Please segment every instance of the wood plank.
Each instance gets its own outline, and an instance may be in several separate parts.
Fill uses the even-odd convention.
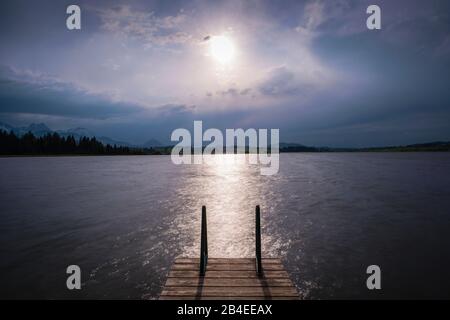
[[[255,271],[208,271],[205,276],[205,278],[259,278]],[[172,270],[169,273],[168,277],[176,277],[185,278],[187,277],[194,278],[199,276],[199,271]],[[264,271],[264,278],[289,278],[288,273],[284,270],[280,271]]]
[[[267,298],[263,297],[252,297],[248,296],[244,297],[223,297],[225,296],[219,297],[221,296],[213,297],[206,297],[186,296],[160,296],[159,299],[162,300],[216,300],[267,300]],[[269,300],[299,300],[298,296],[294,297],[292,296],[286,297],[278,296],[274,296],[269,298],[271,299]]]
[[[239,300],[243,299],[248,300],[256,300],[281,299],[286,300],[299,299],[298,293],[282,264],[280,259],[276,258],[266,258],[262,259],[263,269],[263,277],[258,276],[256,272],[255,258],[240,258],[236,259],[224,258],[209,258],[205,277],[199,277],[199,258],[177,258],[170,271],[164,288],[160,296],[160,300],[196,300],[203,299],[207,300],[226,299]]]
[[[256,267],[254,263],[248,264],[241,264],[243,263],[238,264],[234,263],[230,264],[213,264],[208,262],[206,271],[256,271]],[[175,264],[172,266],[172,270],[185,270],[189,271],[190,270],[194,271],[199,270],[199,264]],[[271,263],[273,264],[269,264],[263,265],[263,270],[272,271],[280,271],[285,269],[281,264]]]
[[[298,294],[295,288],[291,287],[165,287],[162,292],[161,296],[184,296],[207,297],[205,296],[214,297],[262,297],[269,298],[274,296],[291,297],[289,296],[298,297]]]
[[[221,278],[168,278],[165,287],[176,286],[180,287],[183,286],[191,286],[195,287],[200,286],[206,287],[210,286],[223,287],[242,287],[246,286],[269,287],[267,286],[274,287],[293,286],[291,280],[286,278],[265,279],[251,278],[238,278],[240,279],[232,278],[227,279]]]
[[[208,260],[208,264],[230,264],[234,263],[238,264],[243,263],[255,263],[255,258],[209,258]],[[183,263],[190,264],[195,263],[199,263],[199,259],[197,258],[176,258],[174,263],[179,264]],[[277,263],[282,264],[281,259],[277,258],[263,258],[262,261],[263,264]]]

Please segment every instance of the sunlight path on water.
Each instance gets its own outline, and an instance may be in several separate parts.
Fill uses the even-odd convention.
[[[208,237],[209,257],[254,257],[255,205],[261,205],[264,225],[264,215],[270,208],[270,203],[266,203],[264,194],[268,192],[266,183],[262,183],[261,179],[271,179],[260,175],[259,166],[247,164],[246,155],[219,155],[215,162],[201,165],[192,165],[187,170],[192,171],[180,181],[177,197],[185,204],[182,214],[178,215],[172,225],[176,230],[194,235],[193,241],[182,246],[182,256],[197,257],[199,253],[200,235],[200,218],[201,206],[205,205],[207,209]],[[274,236],[265,234],[263,238],[263,245],[266,249],[266,255],[275,256],[279,248],[279,244]]]

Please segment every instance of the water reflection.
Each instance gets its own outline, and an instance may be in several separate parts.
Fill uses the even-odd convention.
[[[261,189],[257,187],[260,176],[259,168],[254,165],[250,165],[248,161],[248,155],[229,155],[209,155],[202,165],[193,165],[187,169],[193,171],[180,183],[179,196],[190,201],[186,203],[185,213],[173,224],[173,228],[194,234],[191,242],[184,245],[181,255],[195,257],[199,255],[200,231],[200,210],[202,205],[206,205],[207,210],[209,255],[213,257],[254,257],[254,207],[262,202]]]
[[[305,298],[371,298],[373,293],[366,289],[366,266],[376,263],[389,272],[383,274],[386,283],[396,284],[382,289],[382,298],[448,298],[450,282],[446,272],[450,267],[450,219],[447,211],[450,206],[449,153],[311,154],[281,154],[280,172],[273,176],[261,176],[258,165],[249,165],[244,155],[226,155],[218,157],[219,163],[175,166],[167,156],[103,157],[0,158],[0,201],[2,205],[0,231],[1,256],[0,263],[0,298],[114,298],[157,298],[175,256],[199,256],[201,206],[206,204],[208,213],[209,254],[216,257],[254,256],[254,211],[257,204],[261,205],[263,256],[280,256],[292,279]],[[75,293],[65,289],[65,268],[71,264],[79,264],[83,271],[83,289]]]

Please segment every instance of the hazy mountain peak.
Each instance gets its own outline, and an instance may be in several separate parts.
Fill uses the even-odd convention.
[[[87,129],[82,127],[75,127],[77,128],[72,128],[64,131],[64,133],[69,134],[77,135],[78,136],[82,136],[91,137],[95,136],[95,134]]]
[[[157,140],[155,139],[151,139],[149,140],[143,144],[144,147],[148,148],[155,147],[159,147],[163,145]]]
[[[0,130],[7,131],[7,132],[12,131],[13,128],[9,125],[5,123],[1,122],[0,123]]]
[[[24,130],[27,130],[33,133],[36,132],[50,132],[52,131],[48,126],[43,123],[32,123],[27,127],[23,127]]]

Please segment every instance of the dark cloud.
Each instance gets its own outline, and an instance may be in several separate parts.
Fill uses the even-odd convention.
[[[235,97],[239,95],[239,91],[235,88],[230,88],[224,91],[220,91],[217,93],[223,96],[230,96]]]
[[[273,69],[269,72],[268,76],[258,87],[259,92],[264,95],[275,96],[286,96],[297,95],[302,93],[306,91],[310,86],[304,83],[303,84],[297,80],[294,73],[284,66],[280,66]]]
[[[250,94],[252,90],[251,88],[240,89],[232,87],[226,90],[218,91],[215,93],[219,96],[225,97],[228,96],[232,97],[245,96]],[[209,92],[205,93],[208,97],[212,97],[213,94]]]
[[[242,95],[247,95],[251,93],[252,89],[251,88],[247,88],[240,91],[241,96]]]
[[[195,105],[173,104],[167,104],[155,108],[151,111],[149,111],[157,116],[183,116],[187,114],[189,114],[195,111],[196,107]]]
[[[108,97],[98,95],[90,94],[77,88],[70,84],[63,83],[45,78],[41,76],[25,79],[24,75],[18,75],[10,68],[4,67],[0,69],[0,113],[23,113],[47,115],[52,115],[84,118],[105,119],[107,118],[128,115],[134,112],[142,111],[141,107],[135,105],[111,101]]]
[[[1,1],[0,39],[2,44],[0,52],[1,63],[57,74],[65,64],[82,65],[86,56],[104,63],[115,49],[108,46],[100,53],[91,42],[104,36],[122,32],[141,41],[163,45],[184,42],[190,39],[185,25],[194,11],[216,12],[224,17],[248,18],[249,25],[258,18],[275,28],[274,36],[261,39],[250,33],[242,48],[250,56],[253,49],[257,58],[270,57],[270,65],[277,65],[259,82],[243,87],[234,84],[221,91],[214,89],[206,93],[207,102],[212,104],[215,99],[236,102],[241,111],[230,109],[215,110],[213,105],[202,108],[186,104],[174,93],[174,103],[151,109],[145,109],[132,103],[115,102],[107,96],[91,94],[72,85],[40,75],[18,75],[9,69],[0,69],[0,113],[10,115],[28,114],[81,119],[95,119],[96,131],[114,138],[138,143],[153,138],[166,142],[173,129],[181,127],[190,128],[193,120],[204,120],[204,127],[229,128],[243,127],[280,128],[281,139],[309,144],[350,146],[357,145],[401,144],[450,139],[450,94],[450,2],[445,0],[418,1],[414,0],[378,1],[382,11],[382,31],[368,31],[365,25],[367,5],[372,4],[370,0],[304,1],[203,1],[197,2],[175,1],[78,1],[83,8],[83,32],[69,32],[64,28],[65,2],[45,1]],[[317,95],[314,87],[300,71],[294,72],[286,56],[292,53],[288,41],[305,41],[305,47],[324,68],[338,74],[335,82]],[[156,53],[149,51],[133,51],[129,47],[130,60],[137,61],[138,67],[125,74],[125,68],[110,74],[128,80],[140,71],[140,63]],[[254,107],[242,105],[248,96],[256,96],[273,104]],[[195,39],[207,42],[213,29],[196,32]],[[108,75],[99,78],[92,72],[85,87],[96,81],[101,84]],[[172,93],[155,92],[156,100],[165,102]],[[271,41],[289,37],[285,48],[279,48]],[[94,8],[112,9],[100,16]],[[83,47],[86,53],[76,60],[75,54],[81,54]],[[161,60],[153,60],[156,70]],[[265,69],[256,69],[258,75]],[[308,99],[298,99],[308,94]],[[128,4],[132,10],[125,11]],[[116,119],[115,124],[107,120]],[[133,97],[133,90],[127,97]]]

